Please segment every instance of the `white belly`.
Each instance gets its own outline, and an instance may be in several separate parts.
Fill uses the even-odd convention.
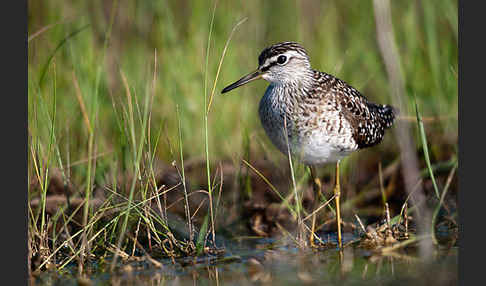
[[[315,124],[310,127],[303,124],[296,124],[296,121],[300,120],[296,114],[290,110],[292,107],[288,105],[282,108],[281,103],[272,92],[272,86],[270,86],[260,101],[259,110],[259,116],[263,127],[273,144],[286,156],[289,149],[292,156],[296,158],[303,163],[309,165],[321,165],[338,161],[357,149],[357,146],[352,137],[348,132],[330,132],[321,126]],[[286,123],[284,113],[294,114],[288,117]],[[321,122],[319,119],[314,122]],[[287,138],[286,134],[290,135]]]
[[[351,153],[352,151],[338,147],[335,142],[334,138],[331,138],[325,134],[313,134],[313,136],[302,139],[298,146],[295,146],[296,151],[293,155],[299,158],[304,164],[311,165],[322,165],[328,163],[336,162],[340,160]]]

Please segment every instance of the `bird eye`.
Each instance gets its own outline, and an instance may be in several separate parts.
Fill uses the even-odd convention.
[[[282,55],[277,58],[277,62],[279,65],[283,65],[285,62],[286,64],[287,58],[285,55]]]

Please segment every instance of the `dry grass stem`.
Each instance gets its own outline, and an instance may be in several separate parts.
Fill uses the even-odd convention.
[[[396,45],[393,31],[390,4],[390,0],[373,0],[376,25],[376,30],[378,45],[381,52],[390,82],[393,104],[399,109],[401,113],[408,113],[405,107],[405,93],[403,76],[398,51]],[[419,191],[413,192],[413,186],[420,178],[418,166],[418,161],[409,127],[399,120],[397,123],[395,135],[401,151],[402,164],[403,168],[405,187],[414,205],[418,205],[418,202],[423,201],[425,197],[421,186],[418,186]],[[425,205],[418,220],[418,232],[421,234],[427,234],[429,230],[428,225],[432,215]],[[430,241],[422,240],[420,249],[422,257],[431,257],[432,246]]]

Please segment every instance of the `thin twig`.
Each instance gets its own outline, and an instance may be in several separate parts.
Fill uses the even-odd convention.
[[[321,205],[311,213],[305,217],[302,221],[303,222],[305,221],[311,217],[319,211],[330,203],[335,197],[335,195],[334,195],[329,199],[325,202],[325,203]]]
[[[92,131],[92,129],[91,125],[86,109],[83,99],[82,93],[79,86],[77,78],[73,69],[72,74],[72,76],[75,89],[76,92],[75,92],[83,117],[85,124],[88,129],[88,131],[91,135]]]
[[[248,18],[249,17],[245,17],[236,24],[235,25],[230,33],[229,37],[228,38],[224,47],[222,55],[220,59],[216,75],[211,94],[210,96],[206,114],[209,114],[210,109],[213,98],[215,92],[216,84],[217,83],[220,71],[226,52],[227,48],[232,37],[238,26],[245,22]]]

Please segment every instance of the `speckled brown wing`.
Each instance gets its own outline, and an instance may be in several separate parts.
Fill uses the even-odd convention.
[[[370,102],[357,90],[345,82],[333,76],[323,72],[315,71],[316,87],[321,92],[314,92],[314,94],[321,94],[326,97],[324,100],[332,101],[344,119],[349,122],[352,128],[352,135],[359,149],[369,147],[377,144],[381,142],[383,138],[385,129],[392,126],[395,116],[395,112],[393,107],[386,105],[380,105]]]

